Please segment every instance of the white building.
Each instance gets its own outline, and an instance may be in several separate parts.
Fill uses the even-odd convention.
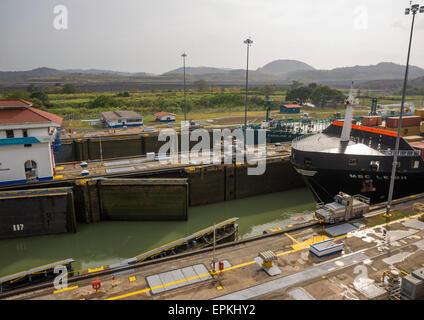
[[[141,115],[134,111],[129,111],[123,110],[121,111],[110,111],[101,113],[102,119],[106,124],[110,128],[115,128],[127,126],[143,126],[143,120]]]
[[[0,99],[0,185],[38,181],[52,180],[54,175],[54,171],[55,166],[52,148],[52,143],[58,129],[61,126],[62,118],[53,114],[33,108],[31,103],[21,99]]]
[[[165,122],[170,122],[175,121],[176,117],[176,115],[172,113],[164,112],[163,111],[155,114],[156,118],[156,121]]]

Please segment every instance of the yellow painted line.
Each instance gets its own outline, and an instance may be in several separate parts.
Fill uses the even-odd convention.
[[[343,235],[333,238],[335,239],[335,240],[347,237],[347,234]]]
[[[222,290],[224,288],[222,286],[218,286],[217,288],[218,290]]]
[[[63,175],[57,175],[52,178],[54,179],[63,179]]]
[[[291,239],[291,240],[297,244],[299,243],[296,239],[287,233],[284,233],[284,235]]]
[[[252,260],[254,261],[251,261],[237,265],[230,267],[227,268],[222,270],[221,272],[227,271],[240,268],[251,264],[256,263],[256,261]]]
[[[75,286],[63,289],[57,290],[53,292],[55,294],[71,290],[77,289],[78,288],[78,284],[77,286]]]
[[[283,252],[277,254],[275,255],[279,257],[287,254],[292,253],[303,250],[309,247],[310,244],[318,242],[328,239],[330,239],[326,236],[316,236],[302,242],[292,245],[293,249]],[[185,282],[196,278],[200,278],[211,274],[207,273],[201,275],[161,285],[151,288],[141,290],[111,298],[105,300],[116,300],[143,293],[150,291],[152,289],[156,289],[168,286],[179,283]],[[240,268],[249,265],[256,263],[256,261],[254,260],[248,262],[236,265],[216,272],[217,274],[223,272]],[[387,223],[389,224],[396,223],[406,219],[409,217],[401,219]],[[383,225],[378,225],[373,227],[360,230],[362,231],[382,226]],[[347,234],[334,238],[339,239],[347,237]],[[419,214],[411,217],[418,217],[421,215]],[[288,234],[286,235],[290,238]],[[354,232],[351,233],[354,234]],[[322,277],[325,278],[325,276]]]
[[[105,300],[115,300],[124,298],[135,295],[143,293],[150,291],[149,287],[148,289],[145,289],[141,290],[126,294],[114,297],[112,297]]]
[[[210,275],[210,273],[206,273],[201,275],[188,278],[165,284],[150,288],[137,291],[119,296],[106,299],[107,300],[113,300],[120,299],[131,296],[150,291],[152,289],[156,289],[161,288],[175,284],[176,284],[192,280],[198,278],[204,277]],[[249,262],[230,267],[216,273],[227,271],[238,268],[255,263],[257,261],[249,261]]]
[[[292,246],[293,249],[298,250],[308,249],[310,246],[312,244],[323,241],[329,239],[327,236],[315,236],[313,237],[308,239],[300,243],[294,244]]]
[[[104,268],[102,265],[101,267],[92,269],[89,269],[87,270],[89,274],[90,273],[101,271],[105,269]]]
[[[208,275],[210,275],[210,273],[206,273],[201,275],[188,278],[172,282],[157,286],[151,288],[152,290],[161,288],[175,284],[177,284],[188,281],[199,278],[204,277]]]
[[[136,277],[134,276],[130,277],[129,276],[129,281],[132,282],[136,280]]]
[[[58,171],[64,170],[64,167],[56,167],[55,170]]]

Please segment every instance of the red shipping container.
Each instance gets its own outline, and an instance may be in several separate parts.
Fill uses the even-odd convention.
[[[362,125],[367,126],[376,126],[381,124],[382,122],[382,117],[380,116],[363,116],[361,121]]]
[[[398,126],[398,122],[399,118],[397,117],[389,117],[387,118],[386,119],[386,127],[389,128],[397,128]]]
[[[407,127],[420,126],[421,121],[421,117],[419,116],[406,116],[402,118],[402,127]],[[398,126],[399,121],[399,117],[390,117],[386,118],[386,127],[391,128],[397,128]]]

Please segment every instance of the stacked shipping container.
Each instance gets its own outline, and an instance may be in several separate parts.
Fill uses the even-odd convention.
[[[370,127],[374,127],[382,124],[382,116],[363,116],[361,122],[362,125],[365,126]]]
[[[402,137],[407,136],[415,136],[420,135],[420,127],[402,127],[401,130],[400,134]],[[378,126],[379,129],[387,130],[398,133],[397,132],[397,126],[396,128],[392,128],[384,126]]]
[[[421,123],[421,117],[419,116],[406,116],[402,118],[402,127],[419,127]],[[399,117],[389,117],[387,118],[386,119],[386,127],[389,128],[397,128],[399,123]]]
[[[421,117],[421,120],[424,121],[424,109],[416,109],[415,112],[415,116],[417,116]]]

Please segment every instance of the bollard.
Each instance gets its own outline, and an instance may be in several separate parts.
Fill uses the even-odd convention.
[[[97,292],[101,287],[101,280],[94,280],[96,281],[92,281],[92,287],[96,292],[97,294]]]
[[[115,276],[112,275],[112,289],[115,285]]]

